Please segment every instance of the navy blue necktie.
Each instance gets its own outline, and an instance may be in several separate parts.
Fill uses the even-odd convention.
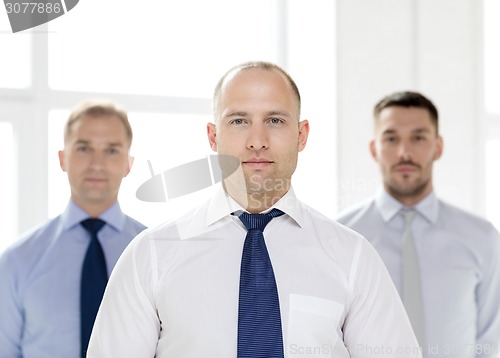
[[[243,223],[248,231],[244,244],[242,256],[240,280],[238,324],[238,345],[237,358],[283,358],[284,354],[279,301],[277,287],[272,266],[264,240],[263,231],[266,226],[273,218],[285,214],[279,210],[273,209],[269,213],[263,214],[235,213]]]
[[[91,239],[83,262],[81,278],[80,304],[81,322],[81,348],[82,358],[86,357],[86,353],[92,329],[101,300],[108,280],[106,263],[103,251],[97,237],[98,231],[104,226],[105,222],[99,219],[90,218],[81,222],[81,225],[90,233]]]

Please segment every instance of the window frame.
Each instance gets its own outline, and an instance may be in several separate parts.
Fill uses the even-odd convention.
[[[17,236],[50,218],[48,212],[48,136],[39,134],[48,133],[49,112],[54,109],[71,108],[80,101],[90,98],[107,98],[121,105],[129,112],[158,113],[174,113],[200,115],[211,113],[211,98],[184,98],[154,95],[117,94],[94,92],[62,91],[49,88],[48,72],[49,64],[48,23],[21,35],[32,36],[31,47],[31,87],[23,89],[12,89],[0,88],[0,118],[10,118],[14,127],[15,139],[17,189],[16,193],[17,229]],[[336,59],[335,42],[314,44],[306,37],[302,40],[291,41],[291,34],[298,29],[297,25],[300,21],[300,29],[304,26],[303,10],[306,6],[312,22],[317,20],[316,13],[330,22],[327,28],[335,30],[336,5],[327,0],[323,0],[313,4],[305,4],[300,1],[278,0],[273,11],[280,16],[276,20],[276,32],[275,37],[277,62],[292,73],[295,79],[300,79],[299,86],[304,93],[310,92],[314,85],[308,79],[320,78],[327,83],[335,83],[334,72]],[[334,158],[329,169],[314,167],[314,158],[299,160],[298,173],[306,173],[309,178],[311,167],[315,171],[313,175],[320,177],[317,184],[328,185],[326,194],[334,197],[336,187],[331,185],[335,177],[337,165]],[[330,90],[322,93],[327,101],[309,96],[309,102],[303,102],[303,113],[308,112],[313,113],[315,118],[328,118],[331,114],[332,105],[335,105],[336,89],[333,85]],[[294,55],[301,53],[305,44],[310,52],[323,52],[322,64],[327,63],[332,70],[325,74],[325,69],[305,67]],[[329,157],[335,158],[336,147],[330,138],[336,127],[335,121],[325,121],[314,125],[314,137],[327,137]],[[300,198],[314,192],[317,186],[311,186],[299,174],[295,174],[295,188],[302,186]],[[335,203],[326,202],[316,195],[320,207],[310,200],[306,201],[322,211],[333,216],[337,208]],[[328,14],[324,14],[325,5],[329,9],[334,9]],[[331,39],[335,32],[322,35]],[[317,149],[321,144],[308,145]],[[325,142],[324,138],[312,140]],[[320,150],[325,153],[325,143]],[[307,153],[300,156],[311,156]]]

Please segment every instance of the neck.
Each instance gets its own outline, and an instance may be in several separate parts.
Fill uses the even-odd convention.
[[[284,196],[288,191],[289,187],[283,189],[278,191],[252,192],[248,192],[246,188],[242,190],[231,186],[225,183],[224,188],[229,196],[233,199],[243,208],[250,213],[254,214],[259,213],[265,211],[270,208]]]
[[[115,200],[111,202],[98,202],[92,203],[86,202],[82,202],[76,198],[72,197],[73,202],[77,205],[88,214],[91,218],[95,218],[99,217],[99,216],[113,205],[116,200]]]

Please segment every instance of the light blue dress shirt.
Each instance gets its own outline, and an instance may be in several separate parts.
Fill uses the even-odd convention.
[[[90,216],[74,203],[70,201],[64,213],[26,234],[0,256],[0,358],[76,358],[80,356],[80,318],[79,309],[81,268],[90,238],[89,234],[79,223]],[[118,258],[131,239],[143,230],[146,226],[123,214],[117,202],[99,217],[107,223],[97,234],[104,251],[107,264],[108,272],[112,270]]]
[[[411,228],[420,263],[423,294],[425,337],[428,347],[423,348],[424,357],[498,357],[498,344],[500,340],[500,234],[489,222],[441,201],[432,192],[415,206],[417,212]],[[358,207],[341,214],[337,220],[365,236],[377,250],[383,259],[400,294],[402,290],[402,242],[404,230],[404,219],[400,213],[403,205],[382,189],[374,199]]]

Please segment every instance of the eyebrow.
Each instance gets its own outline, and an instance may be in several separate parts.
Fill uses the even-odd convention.
[[[269,116],[281,116],[290,117],[290,114],[288,112],[282,111],[271,111],[266,114]]]
[[[232,117],[245,117],[249,115],[249,113],[244,111],[233,111],[235,112],[231,112],[226,115],[225,114],[225,118]],[[267,113],[266,111],[266,116],[281,116],[290,117],[290,115],[288,112],[282,111],[268,111]]]
[[[111,142],[106,144],[108,144],[108,146],[115,147],[123,147],[123,143],[119,142]],[[75,144],[82,144],[89,145],[90,143],[90,141],[82,139],[80,139],[76,141]]]
[[[235,112],[231,112],[226,115],[225,114],[225,118],[230,117],[243,117],[248,116],[248,112],[240,111],[233,111]]]
[[[430,133],[431,131],[427,128],[418,128],[411,131],[413,133]],[[398,132],[394,129],[388,129],[381,133],[384,135],[389,134],[395,134]]]

